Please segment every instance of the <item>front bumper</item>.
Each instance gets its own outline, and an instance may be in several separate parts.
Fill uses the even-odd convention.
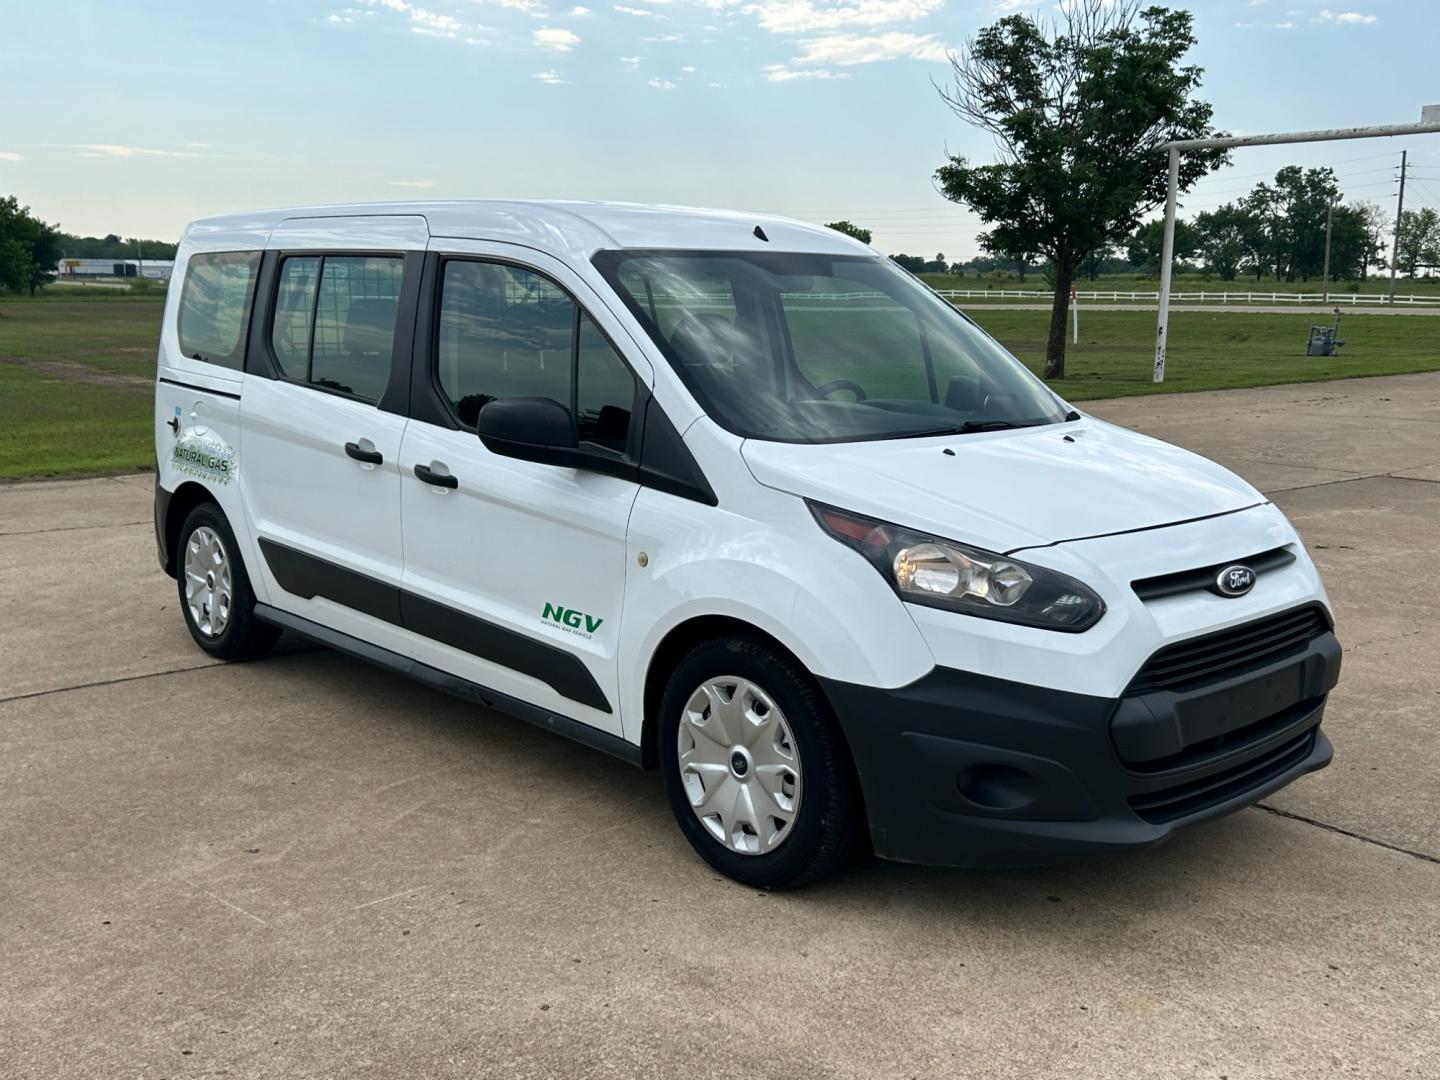
[[[1245,808],[1298,777],[1329,765],[1334,752],[1320,725],[1327,696],[1338,678],[1341,649],[1328,629],[1289,654],[1200,685],[1111,699],[1049,689],[941,667],[906,687],[889,690],[829,680],[821,681],[849,742],[862,786],[874,849],[881,857],[925,864],[980,867],[1037,865],[1077,857],[1112,854],[1156,844],[1180,828]]]

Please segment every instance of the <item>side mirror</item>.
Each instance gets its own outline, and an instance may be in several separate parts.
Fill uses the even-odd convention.
[[[553,399],[542,397],[518,397],[490,401],[480,410],[476,428],[480,439],[490,453],[547,464],[572,466],[576,464],[577,437],[569,410]]]

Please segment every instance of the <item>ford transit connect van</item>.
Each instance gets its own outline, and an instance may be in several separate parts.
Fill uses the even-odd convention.
[[[760,215],[608,204],[483,201],[293,209],[203,219],[183,234],[157,358],[155,523],[161,564],[177,579],[184,617],[198,647],[221,659],[259,656],[287,629],[662,773],[681,832],[712,867],[756,887],[797,886],[834,870],[859,849],[893,859],[962,866],[1015,865],[1133,850],[1253,802],[1332,759],[1320,718],[1341,664],[1326,593],[1296,532],[1265,496],[1217,464],[1077,412],[960,312],[872,250],[832,230]]]

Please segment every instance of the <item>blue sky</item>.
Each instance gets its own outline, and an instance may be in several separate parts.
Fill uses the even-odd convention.
[[[194,217],[238,209],[316,202],[481,196],[605,198],[750,208],[824,221],[843,216],[871,227],[882,250],[965,257],[975,251],[976,220],[935,193],[930,177],[948,150],[990,161],[992,145],[948,113],[930,84],[947,76],[946,51],[1007,11],[1054,12],[1054,0],[629,0],[258,0],[248,3],[0,0],[0,193],[11,193],[71,231],[172,238]],[[1420,105],[1440,101],[1434,44],[1440,40],[1440,2],[1424,0],[1196,0],[1197,50],[1219,125],[1235,132],[1257,132],[1419,120]],[[1224,203],[1282,164],[1335,164],[1350,198],[1392,202],[1400,140],[1247,150],[1189,198],[1192,210]],[[1406,205],[1440,205],[1440,135],[1404,140],[1417,167]]]

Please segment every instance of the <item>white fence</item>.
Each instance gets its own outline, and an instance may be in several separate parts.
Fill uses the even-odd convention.
[[[1327,298],[1321,293],[1265,292],[1229,290],[1192,292],[1171,291],[1171,303],[1337,305],[1386,305],[1390,302],[1384,294],[1362,294],[1332,291]],[[951,299],[1029,299],[1048,302],[1053,298],[1053,292],[1033,290],[989,289],[964,290],[937,290],[939,296]],[[1088,291],[1077,291],[1077,302],[1130,302],[1158,304],[1158,294],[1154,292]],[[1393,301],[1397,306],[1440,305],[1440,295],[1429,296],[1409,294],[1396,296]]]

